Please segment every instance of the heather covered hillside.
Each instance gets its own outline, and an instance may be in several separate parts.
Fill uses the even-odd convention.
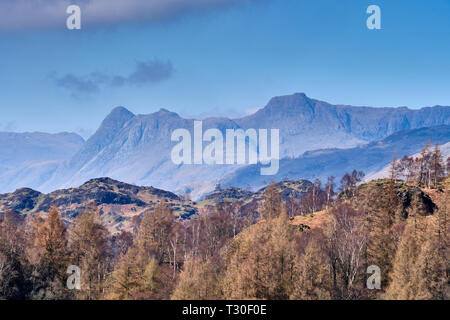
[[[100,178],[91,180],[76,188],[57,190],[47,195],[34,190],[25,188],[19,189],[12,193],[6,194],[0,194],[0,212],[10,211],[20,215],[29,217],[37,215],[46,216],[51,207],[57,207],[63,218],[70,226],[79,214],[84,211],[87,205],[93,203],[97,206],[102,221],[111,233],[115,233],[125,230],[131,230],[134,226],[134,218],[142,217],[147,212],[152,210],[161,203],[166,203],[173,211],[174,215],[186,218],[196,213],[197,210],[191,201],[184,201],[178,196],[170,192],[150,187],[140,187],[124,183],[108,178]]]
[[[76,188],[62,189],[46,194],[27,188],[17,189],[14,193],[0,194],[0,215],[9,211],[23,218],[38,215],[46,216],[52,207],[57,208],[66,224],[71,225],[78,215],[82,213],[88,205],[95,204],[99,211],[102,221],[111,233],[118,233],[132,230],[144,215],[154,210],[157,205],[167,204],[171,210],[173,215],[183,220],[192,218],[193,215],[197,216],[202,212],[213,209],[218,205],[227,204],[236,202],[245,212],[256,215],[260,214],[258,209],[264,198],[265,187],[255,192],[232,187],[224,189],[217,185],[216,190],[199,201],[195,202],[183,196],[177,195],[171,192],[151,187],[137,186],[128,184],[108,178],[97,178],[89,181]],[[308,195],[313,189],[313,184],[305,180],[295,180],[291,181],[285,181],[275,184],[282,199],[286,201],[295,198],[299,199]]]

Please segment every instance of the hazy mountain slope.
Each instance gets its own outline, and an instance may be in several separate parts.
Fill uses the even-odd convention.
[[[47,185],[61,185],[65,179],[73,175],[85,165],[89,161],[105,148],[111,144],[127,121],[134,117],[134,114],[122,107],[117,107],[103,120],[99,128],[86,142],[76,154],[58,167],[55,171],[50,174],[52,178],[42,181],[36,182],[36,186],[44,191],[50,191],[55,189],[53,188],[46,188]]]
[[[135,115],[123,107],[117,107],[107,116],[96,132],[73,157],[61,164],[48,162],[30,166],[23,169],[9,172],[0,191],[11,191],[18,187],[31,187],[43,192],[49,192],[56,189],[78,186],[90,179],[105,176],[130,183],[142,185],[150,185],[172,191],[191,193],[193,200],[213,190],[216,183],[226,176],[230,177],[237,170],[245,166],[231,165],[174,165],[170,159],[171,151],[176,143],[170,140],[172,132],[176,129],[183,128],[189,130],[192,136],[194,119],[185,119],[174,113],[164,109],[147,115]],[[249,116],[238,119],[218,118],[210,118],[203,120],[203,132],[209,128],[217,128],[224,133],[226,129],[246,128],[280,128],[280,157],[302,155],[305,151],[329,148],[350,148],[372,141],[384,138],[391,133],[406,129],[444,124],[450,124],[450,107],[437,107],[412,110],[405,108],[381,108],[338,106],[309,98],[304,94],[298,94],[273,98],[264,108]],[[282,162],[282,167],[278,176],[292,176],[289,172],[293,170],[297,174],[308,172],[297,168],[287,160]],[[243,178],[238,185],[246,187],[248,183],[253,187],[263,185],[262,177],[254,184],[253,178]],[[343,153],[342,157],[354,155]]]
[[[385,167],[378,171],[370,172],[366,175],[365,180],[366,181],[374,180],[375,179],[388,178],[389,176],[390,164],[389,164],[385,166]],[[440,150],[441,150],[443,156],[443,160],[446,161],[447,158],[450,157],[450,142],[440,146]],[[420,152],[413,154],[405,154],[400,156],[402,156],[406,155],[416,157],[414,158],[420,157]],[[429,147],[433,150],[434,146],[435,145],[433,145]]]
[[[57,187],[66,187],[79,185],[90,178],[105,176],[142,185],[152,185],[169,190],[191,193],[194,199],[213,189],[216,182],[243,166],[219,165],[215,166],[199,165],[174,165],[170,158],[170,152],[175,143],[170,141],[171,134],[175,129],[182,128],[188,129],[192,136],[193,119],[185,119],[174,113],[164,109],[148,115],[135,115],[123,108],[116,108],[105,120],[96,133],[77,154],[46,183],[41,186],[40,190],[49,191]],[[385,137],[390,133],[419,126],[430,126],[435,124],[450,123],[450,107],[437,107],[418,110],[410,110],[406,108],[380,108],[336,106],[309,98],[303,94],[295,94],[290,96],[278,97],[272,99],[265,108],[248,117],[232,120],[225,118],[208,118],[203,121],[203,132],[209,128],[217,128],[223,132],[227,129],[244,128],[280,128],[281,146],[281,156],[302,154],[306,150],[334,147],[344,148],[351,147],[376,139]]]
[[[412,110],[405,107],[392,108],[357,107],[341,105],[332,105],[326,102],[309,98],[303,93],[298,93],[293,95],[276,97],[272,98],[265,108],[261,109],[252,115],[236,120],[239,125],[246,128],[279,128],[282,145],[281,150],[283,156],[298,156],[309,150],[325,148],[342,148],[353,147],[359,144],[382,139],[393,133],[403,130],[446,124],[450,124],[450,107],[437,106],[424,108],[417,110]]]
[[[141,185],[152,185],[171,190],[176,190],[184,187],[187,183],[196,181],[200,178],[204,181],[213,181],[236,169],[229,166],[215,166],[215,170],[208,166],[198,165],[178,166],[172,163],[170,156],[175,143],[170,140],[172,132],[179,128],[189,129],[193,137],[193,119],[185,119],[176,114],[163,109],[157,112],[146,115],[133,115],[124,108],[116,108],[105,120],[95,134],[90,138],[79,152],[69,161],[60,166],[51,179],[41,185],[38,189],[45,192],[54,190],[55,186],[64,188],[79,185],[88,179],[104,176]],[[210,118],[203,121],[204,131],[210,128],[237,128],[238,126],[231,120],[223,118]],[[111,123],[110,119],[114,119],[113,125],[104,125]]]
[[[134,118],[136,116],[124,107],[117,107],[111,111],[111,113],[104,119],[99,128],[86,142],[82,149],[70,159],[70,161],[67,166],[73,169],[78,169],[94,157],[106,147],[110,145],[118,135],[120,131],[130,119]]]
[[[75,133],[63,133],[51,134],[38,132],[28,133],[0,132],[0,170],[4,170],[20,166],[28,162],[50,160],[64,160],[73,156],[83,144],[85,140]]]
[[[450,141],[450,126],[447,125],[403,131],[394,134],[381,141],[354,148],[346,149],[329,149],[307,152],[300,157],[281,160],[279,173],[274,178],[278,181],[286,177],[290,179],[300,178],[311,180],[317,178],[325,179],[332,175],[340,178],[345,172],[349,172],[354,169],[361,170],[368,172],[378,171],[387,165],[392,159],[395,151],[399,155],[409,155],[419,152],[429,138],[433,145],[437,140],[440,144],[444,144]],[[243,187],[250,185],[258,188],[268,183],[268,177],[261,176],[259,173],[259,167],[255,165],[240,169],[219,181],[223,187],[230,186]]]
[[[0,132],[0,192],[8,192],[24,186],[37,186],[42,181],[49,178],[51,174],[64,160],[69,159],[80,149],[84,142],[83,138],[74,133],[65,133],[51,134],[38,132],[30,133],[22,133]]]

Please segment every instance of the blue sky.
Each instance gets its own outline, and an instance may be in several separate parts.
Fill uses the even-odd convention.
[[[210,115],[240,116],[265,105],[272,96],[304,92],[310,97],[341,104],[380,106],[408,106],[412,108],[436,105],[450,105],[450,0],[418,1],[304,0],[234,0],[232,5],[227,5],[226,0],[216,0],[220,5],[206,7],[201,0],[190,0],[197,3],[191,8],[175,8],[177,0],[173,0],[174,8],[163,8],[158,16],[152,15],[152,8],[138,16],[131,14],[116,20],[108,17],[99,24],[92,18],[82,25],[82,30],[67,30],[64,21],[68,15],[61,11],[62,22],[46,25],[12,25],[17,19],[0,5],[0,70],[0,131],[76,131],[86,137],[95,130],[112,108],[121,105],[136,113],[151,113],[163,107],[189,117],[204,117]],[[366,26],[366,8],[372,4],[380,5],[382,16],[382,30],[368,30]],[[34,12],[17,8],[14,15],[24,14],[23,21]]]

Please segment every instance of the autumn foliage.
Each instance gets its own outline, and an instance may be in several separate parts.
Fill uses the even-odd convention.
[[[303,299],[449,299],[449,225],[447,216],[450,196],[449,159],[445,164],[438,145],[431,149],[428,142],[419,157],[393,158],[389,178],[363,183],[364,173],[356,170],[343,176],[340,182],[340,192],[336,193],[335,177],[330,177],[323,186],[320,180],[314,181],[306,192],[298,197],[283,197],[274,181],[267,187],[259,205],[225,201],[203,209],[187,221],[176,217],[169,206],[163,202],[140,216],[132,228],[111,235],[102,220],[101,211],[94,203],[88,203],[85,210],[72,220],[63,217],[54,206],[46,214],[21,216],[12,211],[0,213],[0,298],[5,299]],[[81,269],[80,289],[69,289],[67,269],[72,264]],[[381,270],[380,289],[368,288],[369,266],[376,266]],[[320,218],[323,222],[307,224]]]

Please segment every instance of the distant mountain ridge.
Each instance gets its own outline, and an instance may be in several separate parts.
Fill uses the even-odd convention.
[[[63,160],[68,159],[73,156],[84,143],[83,138],[77,134],[65,132],[53,134],[38,132],[27,132],[23,133],[9,132],[0,132],[0,168],[11,168],[16,167],[30,161],[55,160]]]
[[[83,145],[85,141],[79,134],[65,132],[53,134],[38,132],[27,132],[23,133],[9,132],[0,132],[0,192],[5,191],[13,191],[14,189],[26,186],[36,186],[36,182],[43,181],[49,178],[52,172],[64,161],[71,158]]]
[[[371,173],[377,172],[391,162],[395,152],[400,158],[404,155],[412,155],[417,153],[424,147],[426,142],[430,139],[432,146],[437,142],[442,145],[450,141],[450,125],[443,125],[441,126],[429,127],[397,132],[382,140],[353,148],[341,149],[325,149],[306,152],[301,157],[281,159],[280,164],[280,170],[273,178],[277,181],[287,178],[291,179],[297,177],[309,180],[313,180],[317,178],[324,180],[329,176],[334,176],[339,179],[345,172],[350,172],[354,169],[363,171],[371,176]],[[258,188],[268,184],[267,177],[259,175],[259,168],[258,164],[239,169],[225,177],[219,181],[222,186],[244,187],[248,184]]]
[[[321,101],[309,98],[303,93],[298,93],[288,96],[273,97],[269,102],[266,107],[249,116],[235,120],[239,125],[245,128],[255,128],[259,127],[268,128],[280,128],[284,146],[282,156],[299,156],[305,151],[326,148],[339,148],[355,146],[360,143],[365,143],[382,139],[398,131],[435,126],[445,124],[450,124],[450,107],[438,106],[413,110],[406,107],[390,108],[358,107],[343,105],[334,105]],[[300,136],[303,145],[295,147]],[[318,139],[318,143],[314,144],[314,139]]]
[[[6,182],[0,183],[0,192],[9,192],[21,187],[30,187],[44,192],[81,185],[89,179],[107,176],[118,180],[141,185],[151,185],[167,190],[190,193],[196,198],[213,190],[217,182],[233,175],[238,170],[245,170],[243,165],[183,165],[177,166],[170,160],[170,153],[174,144],[170,140],[171,133],[177,128],[184,128],[192,132],[194,119],[186,119],[165,109],[146,115],[135,115],[123,107],[117,107],[107,116],[98,129],[69,159],[55,163],[32,163],[24,167],[18,172],[9,170],[4,176]],[[393,108],[356,107],[341,105],[335,105],[309,98],[302,93],[272,98],[266,106],[253,114],[239,119],[217,118],[203,119],[203,129],[217,128],[223,132],[227,129],[270,128],[280,129],[280,157],[298,157],[307,151],[331,148],[351,148],[379,140],[399,131],[450,124],[450,107],[437,106],[414,110],[405,107]],[[282,167],[279,172],[286,172]]]

